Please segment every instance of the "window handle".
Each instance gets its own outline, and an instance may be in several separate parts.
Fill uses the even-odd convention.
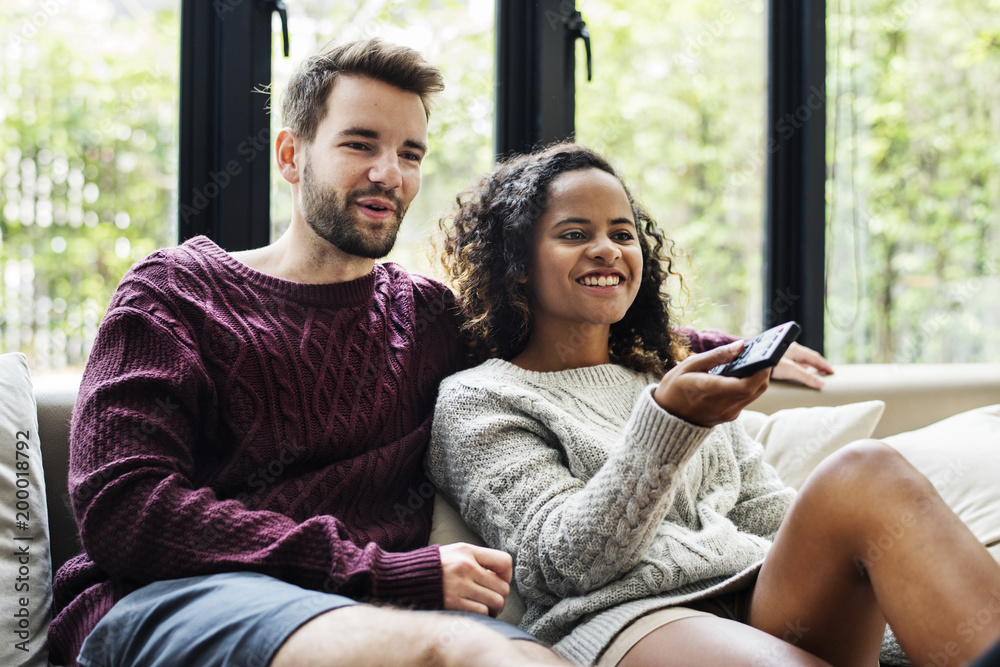
[[[577,39],[583,38],[586,52],[587,74],[587,78],[588,82],[592,80],[592,59],[590,35],[582,15],[579,11],[574,11],[567,20],[567,27],[571,40],[574,44]]]
[[[267,0],[265,6],[270,9],[269,15],[276,11],[278,12],[281,20],[283,43],[283,49],[284,57],[289,57],[289,40],[288,21],[287,8],[284,0]]]

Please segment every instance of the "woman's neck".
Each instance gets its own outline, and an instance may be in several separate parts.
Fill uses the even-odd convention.
[[[545,372],[550,372],[601,365],[610,363],[609,345],[610,325],[576,324],[556,331],[551,329],[534,329],[523,351],[510,361],[515,365],[526,370]]]

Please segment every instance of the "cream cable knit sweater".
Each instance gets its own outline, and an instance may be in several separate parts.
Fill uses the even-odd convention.
[[[431,479],[489,545],[513,555],[516,587],[528,607],[521,627],[550,644],[564,657],[585,664],[593,662],[622,627],[646,612],[746,587],[757,570],[795,494],[762,459],[763,450],[737,422],[709,428],[695,426],[666,412],[653,401],[650,385],[659,379],[614,364],[549,373],[526,371],[497,358],[446,379],[441,385],[426,465]]]

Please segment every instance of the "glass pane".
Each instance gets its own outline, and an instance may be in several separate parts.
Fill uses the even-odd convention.
[[[692,294],[685,307],[685,322],[753,336],[762,328],[762,227],[765,148],[766,70],[765,5],[762,0],[688,0],[666,3],[653,0],[580,0],[577,5],[588,25],[593,44],[593,82],[586,82],[582,43],[577,49],[576,127],[578,140],[607,154],[623,172],[634,194],[691,259],[679,267]]]
[[[275,24],[273,56],[272,137],[281,129],[280,98],[293,68],[334,37],[339,41],[377,37],[414,48],[443,72],[446,88],[435,100],[429,124],[429,152],[423,162],[421,191],[409,208],[394,249],[388,258],[418,273],[437,275],[441,272],[428,256],[439,218],[449,210],[457,194],[477,176],[489,170],[493,164],[494,5],[492,0],[439,1],[433,0],[406,1],[366,0],[349,4],[336,0],[311,0],[289,5],[290,58],[284,58],[280,46],[280,29]],[[274,166],[272,145],[272,239],[276,239],[287,227],[291,216],[290,189]]]
[[[1000,362],[1000,184],[1000,116],[997,112],[997,84],[1000,79],[1000,3],[996,0],[943,0],[934,3],[863,0],[828,1],[828,95],[833,102],[828,112],[828,159],[831,177],[827,183],[828,226],[826,350],[831,361],[845,363]]]
[[[0,157],[0,352],[21,351],[28,356],[32,373],[81,370],[114,289],[130,265],[155,249],[176,243],[176,197],[179,67],[179,0],[118,3],[107,0],[45,2],[5,1],[0,23]]]

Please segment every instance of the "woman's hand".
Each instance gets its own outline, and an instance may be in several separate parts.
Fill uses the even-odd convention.
[[[734,420],[746,406],[762,394],[768,386],[770,369],[765,369],[745,378],[735,378],[710,374],[706,372],[717,365],[729,362],[738,356],[745,342],[740,340],[703,353],[690,356],[666,373],[653,393],[654,400],[663,408],[672,414],[694,424],[702,426],[713,426]]]
[[[772,369],[771,378],[775,380],[780,380],[794,382],[816,389],[822,389],[824,382],[819,375],[829,375],[834,373],[833,368],[822,355],[812,349],[796,343],[792,343],[776,366]]]
[[[512,557],[505,552],[464,543],[454,543],[439,546],[443,572],[444,609],[449,610],[469,611],[495,617],[502,611],[510,591],[509,583],[512,576]]]

